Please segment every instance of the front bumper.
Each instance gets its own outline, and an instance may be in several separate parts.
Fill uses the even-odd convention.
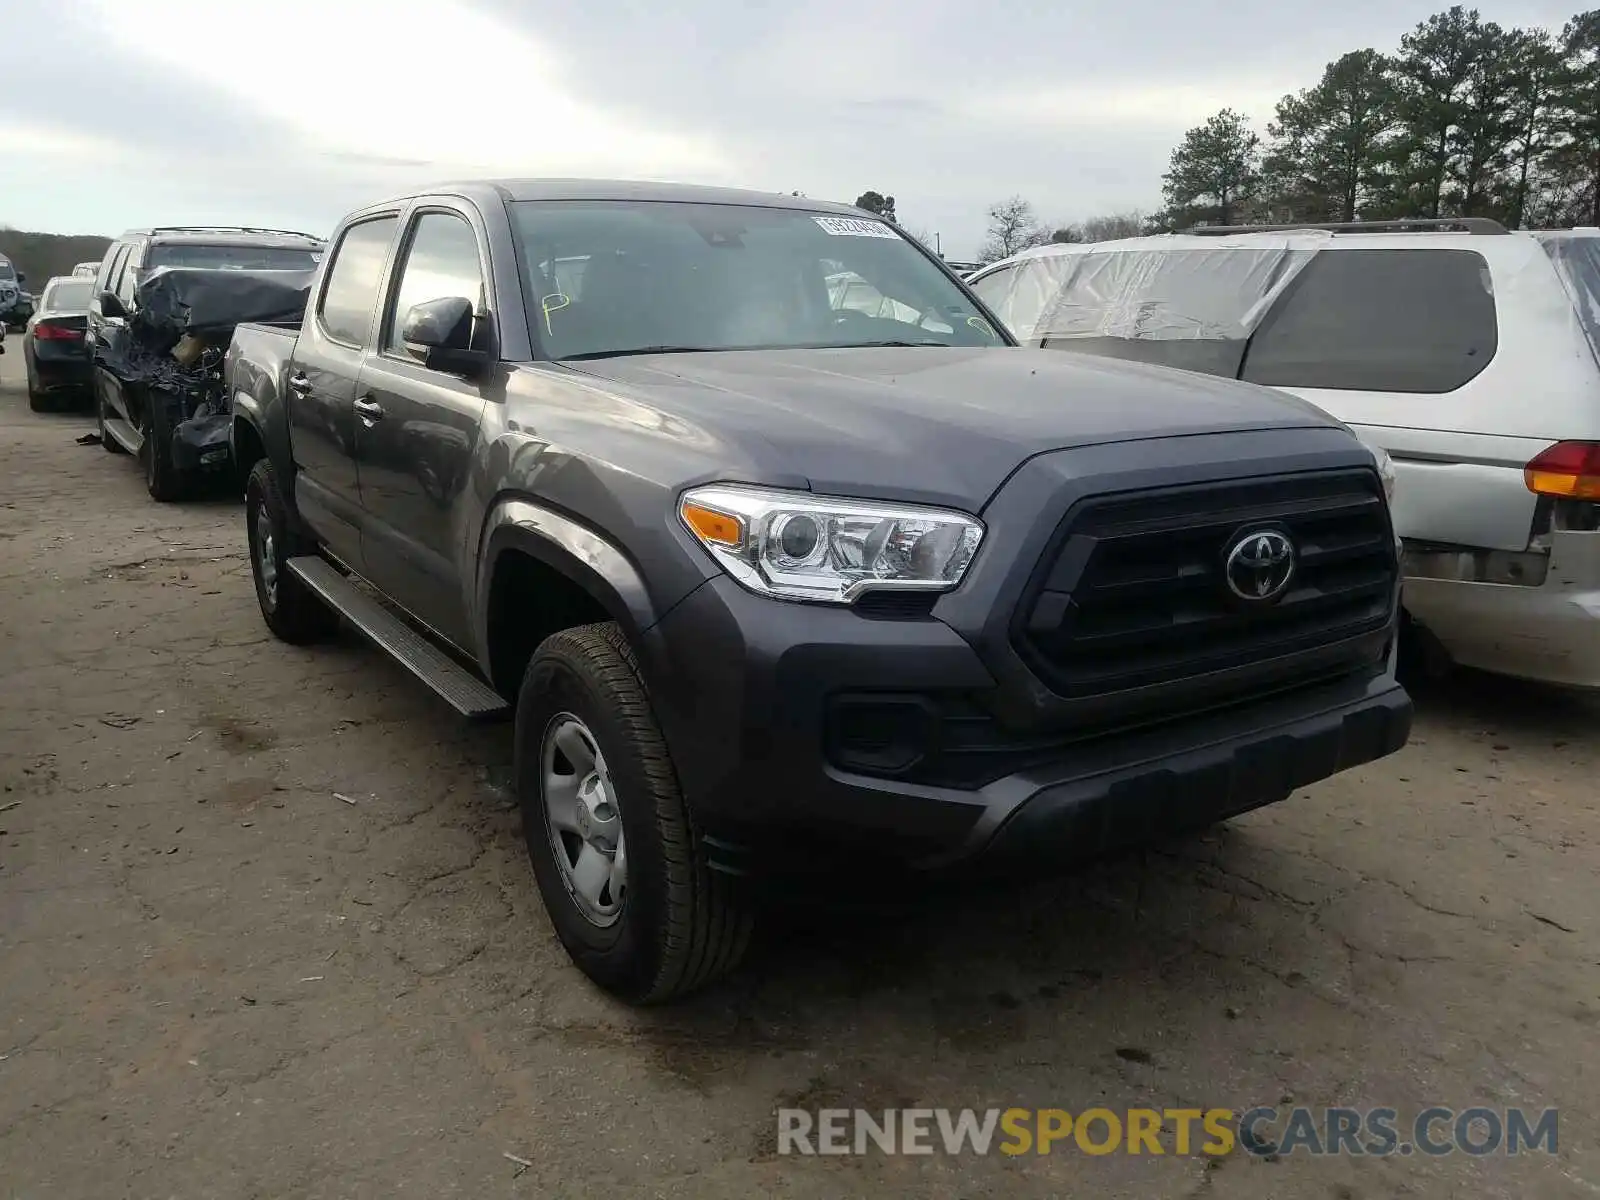
[[[1406,578],[1403,603],[1411,616],[1434,636],[1456,663],[1499,674],[1570,687],[1600,690],[1600,533],[1560,532],[1552,534],[1548,571],[1540,587],[1434,578]]]
[[[914,770],[894,777],[843,768],[830,716],[841,694],[944,696],[992,694],[996,683],[971,646],[940,619],[870,619],[848,610],[773,602],[752,596],[727,579],[713,579],[695,591],[644,636],[640,647],[645,676],[691,810],[704,832],[713,867],[734,872],[778,873],[837,863],[858,854],[924,871],[968,870],[1027,861],[1059,866],[1209,823],[1286,798],[1292,790],[1400,749],[1409,734],[1412,702],[1394,678],[1394,654],[1382,668],[1153,725],[1091,735],[1041,751],[1020,754],[1004,773],[969,786],[919,780]]]
[[[192,418],[177,425],[173,435],[173,460],[176,467],[182,471],[221,470],[229,464],[231,456],[231,420],[227,414],[212,414]]]
[[[172,430],[172,461],[175,468],[184,473],[225,469],[231,460],[231,419],[227,413],[213,413],[208,406],[201,404],[195,416],[189,413],[197,407],[192,400],[166,388],[151,387],[148,394],[150,404],[163,404],[167,428]]]

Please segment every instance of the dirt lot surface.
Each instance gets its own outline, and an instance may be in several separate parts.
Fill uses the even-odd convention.
[[[400,670],[353,638],[305,652],[269,640],[250,589],[240,511],[230,498],[166,507],[148,500],[133,462],[75,442],[91,420],[27,412],[14,336],[0,391],[0,1105],[0,1192],[9,1197],[1048,1197],[1600,1196],[1600,792],[1594,703],[1476,679],[1422,697],[1414,744],[1395,758],[1336,779],[1206,837],[1024,891],[921,902],[900,916],[794,918],[731,983],[682,1007],[639,1014],[598,995],[566,961],[540,908],[506,788],[508,729],[467,729]],[[1560,1107],[1559,1155],[1355,1158],[1084,1155],[1069,1143],[1048,1156],[778,1157],[777,1106],[1228,1107],[1288,1105]]]

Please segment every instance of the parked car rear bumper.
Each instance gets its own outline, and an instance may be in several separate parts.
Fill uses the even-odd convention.
[[[42,354],[36,346],[32,355],[34,378],[39,389],[43,391],[88,391],[92,382],[91,365],[87,357],[81,354],[62,356]]]
[[[1551,535],[1552,548],[1545,581],[1537,586],[1408,577],[1404,585],[1404,604],[1410,615],[1433,635],[1456,663],[1490,672],[1571,687],[1600,689],[1600,532],[1562,532]]]

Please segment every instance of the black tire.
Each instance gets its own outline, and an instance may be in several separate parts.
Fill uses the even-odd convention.
[[[296,645],[309,644],[329,637],[338,627],[340,617],[286,568],[287,559],[316,550],[291,530],[286,507],[270,460],[262,459],[255,464],[246,483],[246,520],[253,580],[262,615],[270,630],[282,641]],[[271,556],[275,583],[270,588],[264,575],[262,541],[257,520],[264,514],[271,528]]]
[[[40,389],[35,369],[31,358],[25,349],[23,354],[26,380],[26,386],[30,411],[40,413],[57,411],[51,397]]]
[[[182,500],[190,490],[191,478],[173,463],[172,430],[167,420],[164,408],[154,397],[149,397],[145,406],[143,438],[139,457],[144,470],[148,494],[156,501],[166,503]]]
[[[754,918],[731,877],[708,870],[666,746],[625,636],[614,622],[572,628],[550,636],[535,652],[524,675],[516,710],[516,779],[526,841],[541,896],[560,940],[577,966],[598,985],[628,1002],[651,1005],[681,998],[715,981],[737,965],[749,943]],[[614,923],[601,928],[573,900],[554,847],[544,807],[543,735],[558,715],[571,713],[591,731],[615,792],[627,853],[627,893]]]
[[[125,454],[126,450],[118,441],[109,434],[106,428],[106,403],[104,397],[97,388],[94,392],[94,403],[97,419],[97,428],[102,449],[111,454]]]

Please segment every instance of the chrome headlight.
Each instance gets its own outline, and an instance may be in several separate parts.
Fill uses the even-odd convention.
[[[975,518],[959,512],[732,485],[711,485],[688,490],[680,500],[679,515],[687,529],[739,583],[758,594],[784,599],[849,604],[864,592],[877,589],[944,591],[957,586],[982,540],[984,526]]]
[[[1372,445],[1368,447],[1373,454],[1387,500],[1392,504],[1394,497],[1397,479],[1395,468],[1391,458],[1385,449],[1379,446]]]

